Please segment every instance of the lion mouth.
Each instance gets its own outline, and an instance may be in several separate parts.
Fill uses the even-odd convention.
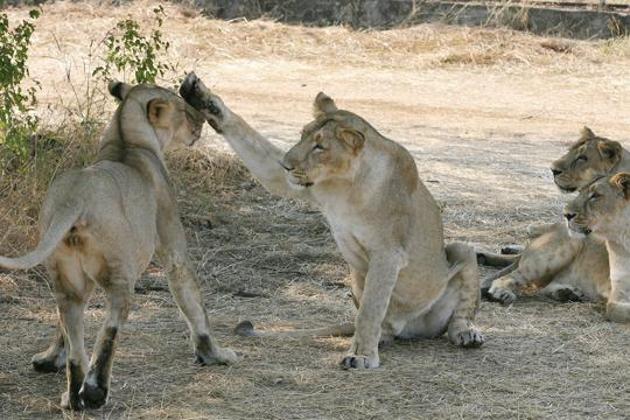
[[[288,178],[290,184],[296,187],[301,188],[306,188],[310,187],[314,185],[314,183],[303,177],[297,176],[293,174],[290,174]]]
[[[580,235],[587,236],[593,232],[590,228],[584,226],[580,226],[572,225],[572,224],[568,226],[569,228],[570,233],[574,233]]]
[[[568,187],[562,186],[557,183],[556,184],[562,193],[572,193],[576,191],[577,189],[578,188],[572,187]]]
[[[578,190],[577,189],[576,187],[562,185],[562,181],[556,177],[554,177],[553,181],[560,191],[564,193],[572,193]]]
[[[303,182],[293,181],[292,184],[297,187],[302,188],[307,188],[312,186],[315,184],[312,182]]]

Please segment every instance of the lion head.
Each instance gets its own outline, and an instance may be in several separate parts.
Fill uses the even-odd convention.
[[[353,113],[338,109],[331,98],[320,92],[314,100],[314,114],[315,120],[303,127],[300,141],[287,152],[280,163],[286,171],[289,184],[297,188],[303,188],[331,180],[337,180],[350,179],[354,172],[354,162],[363,149],[369,124]]]
[[[570,232],[575,236],[582,236],[592,233],[604,238],[614,237],[626,231],[628,222],[630,218],[630,174],[623,172],[611,176],[601,177],[580,191],[579,195],[565,206],[564,215]]]
[[[134,140],[148,137],[140,135],[140,131],[148,129],[154,133],[161,150],[172,144],[182,144],[190,146],[196,142],[200,137],[203,125],[205,121],[202,114],[188,104],[173,91],[157,86],[144,84],[132,85],[123,82],[113,81],[108,86],[110,94],[121,101],[118,113],[121,135],[125,137],[125,142],[133,144]]]
[[[623,149],[620,143],[596,136],[588,127],[584,127],[579,140],[571,146],[568,152],[552,164],[551,169],[556,184],[562,191],[571,192],[581,189],[597,177],[607,175],[619,163],[623,156]]]

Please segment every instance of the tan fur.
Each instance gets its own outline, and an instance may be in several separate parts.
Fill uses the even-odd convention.
[[[607,318],[612,321],[619,322],[630,322],[630,173],[624,172],[598,179],[590,185],[580,191],[579,195],[566,206],[564,212],[568,227],[571,233],[578,237],[589,236],[595,236],[605,241],[609,256],[611,288],[606,309]]]
[[[573,144],[565,155],[553,162],[551,167],[554,177],[554,181],[561,190],[569,192],[576,191],[587,185],[597,177],[619,172],[630,170],[630,155],[619,143],[596,135],[589,127],[584,127],[579,140]]]
[[[189,261],[185,237],[161,152],[171,143],[191,144],[199,138],[203,118],[174,93],[158,87],[141,85],[135,87],[115,82],[109,89],[122,101],[102,139],[97,161],[87,168],[66,172],[53,181],[43,205],[40,220],[41,240],[35,251],[22,258],[0,257],[0,267],[26,269],[45,262],[55,292],[60,318],[60,331],[49,349],[33,357],[34,368],[41,371],[56,370],[66,365],[68,388],[62,399],[62,405],[74,409],[99,407],[106,402],[110,385],[110,375],[117,335],[130,310],[134,283],[146,268],[156,251],[168,274],[169,286],[190,327],[197,357],[201,363],[227,363],[237,360],[233,351],[219,347],[210,334],[209,325],[194,271]],[[107,319],[99,333],[90,363],[84,350],[83,312],[96,283],[105,290],[108,303]]]
[[[254,130],[191,74],[184,82],[180,91],[183,97],[203,113],[211,125],[220,132],[252,172],[269,191],[308,201],[320,209],[327,220],[340,251],[349,265],[353,274],[352,291],[358,306],[353,342],[347,356],[341,361],[343,368],[374,368],[379,366],[378,342],[398,337],[437,337],[447,332],[452,343],[466,347],[482,345],[483,337],[472,325],[479,298],[478,270],[474,253],[470,247],[462,244],[444,245],[440,210],[430,193],[419,179],[414,160],[405,148],[381,135],[364,119],[350,112],[338,109],[332,99],[320,92],[315,101],[315,120],[304,127],[301,140],[285,154]]]
[[[594,301],[607,299],[610,289],[607,249],[602,242],[592,238],[572,238],[563,222],[531,228],[533,240],[522,253],[515,272],[509,276],[484,282],[482,288],[489,288],[488,292],[492,298],[508,305],[516,299],[516,289],[520,286],[534,284],[542,288],[541,293],[553,299],[561,301],[574,300],[587,300]],[[580,139],[571,146],[566,154],[552,164],[555,182],[562,191],[574,191],[584,187],[598,177],[608,174],[630,169],[630,154],[617,142],[596,135],[588,127],[583,128]],[[497,255],[480,253],[481,261],[491,262],[491,265],[499,265],[506,260]]]

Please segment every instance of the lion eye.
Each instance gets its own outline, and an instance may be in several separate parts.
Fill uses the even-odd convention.
[[[592,192],[589,197],[589,201],[595,201],[601,197],[601,194],[594,192]]]
[[[588,158],[586,156],[582,155],[577,157],[576,162],[587,162]]]
[[[324,147],[320,144],[315,144],[313,148],[313,150],[324,150]]]

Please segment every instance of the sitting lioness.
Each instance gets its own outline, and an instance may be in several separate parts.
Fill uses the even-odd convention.
[[[379,341],[388,341],[396,337],[437,337],[447,332],[451,342],[461,347],[477,347],[483,343],[483,337],[472,324],[479,302],[478,270],[474,250],[463,244],[451,244],[445,248],[440,210],[430,193],[419,179],[415,163],[409,152],[399,144],[382,136],[364,119],[350,112],[338,109],[333,100],[320,92],[314,102],[314,120],[304,127],[300,141],[286,153],[278,149],[233,112],[194,75],[189,74],[180,88],[180,93],[189,103],[202,112],[212,127],[225,138],[255,176],[271,192],[307,201],[321,209],[329,224],[336,242],[351,271],[353,298],[358,309],[351,348],[341,362],[343,368],[377,368],[380,363],[378,349]]]
[[[609,255],[611,288],[606,308],[606,315],[609,320],[616,322],[630,322],[630,316],[630,173],[622,172],[614,175],[600,178],[587,187],[582,189],[577,197],[565,206],[564,215],[572,236],[583,237],[592,234],[604,240]]]
[[[507,305],[516,299],[515,291],[517,287],[532,284],[542,287],[541,293],[553,299],[561,301],[602,300],[608,297],[610,286],[608,263],[608,254],[603,243],[591,237],[581,238],[571,237],[564,222],[531,228],[529,233],[534,239],[517,257],[500,256],[484,253],[479,254],[480,262],[494,266],[512,265],[483,281],[482,287],[493,299]],[[586,126],[582,131],[580,139],[572,145],[567,153],[553,163],[551,168],[556,185],[564,192],[573,192],[589,184],[594,178],[608,174],[613,174],[623,170],[630,170],[630,153],[623,148],[620,143],[596,135]]]
[[[118,82],[110,84],[110,92],[122,101],[101,140],[99,153],[95,163],[87,168],[69,171],[56,178],[51,185],[41,211],[40,222],[41,239],[35,250],[20,258],[0,257],[0,267],[11,269],[27,269],[44,262],[54,289],[63,335],[58,336],[49,349],[34,358],[34,365],[43,369],[66,365],[67,390],[62,397],[62,406],[73,409],[98,408],[107,401],[115,346],[120,327],[126,321],[131,305],[134,283],[147,267],[154,253],[158,254],[168,274],[169,286],[190,327],[197,360],[204,364],[234,362],[237,357],[233,351],[220,347],[210,334],[208,320],[194,272],[188,259],[186,241],[163,158],[163,149],[172,143],[191,145],[199,138],[204,118],[173,92],[159,87],[144,85],[132,86]],[[105,290],[108,303],[107,319],[99,333],[89,364],[84,347],[84,310],[96,283]]]

